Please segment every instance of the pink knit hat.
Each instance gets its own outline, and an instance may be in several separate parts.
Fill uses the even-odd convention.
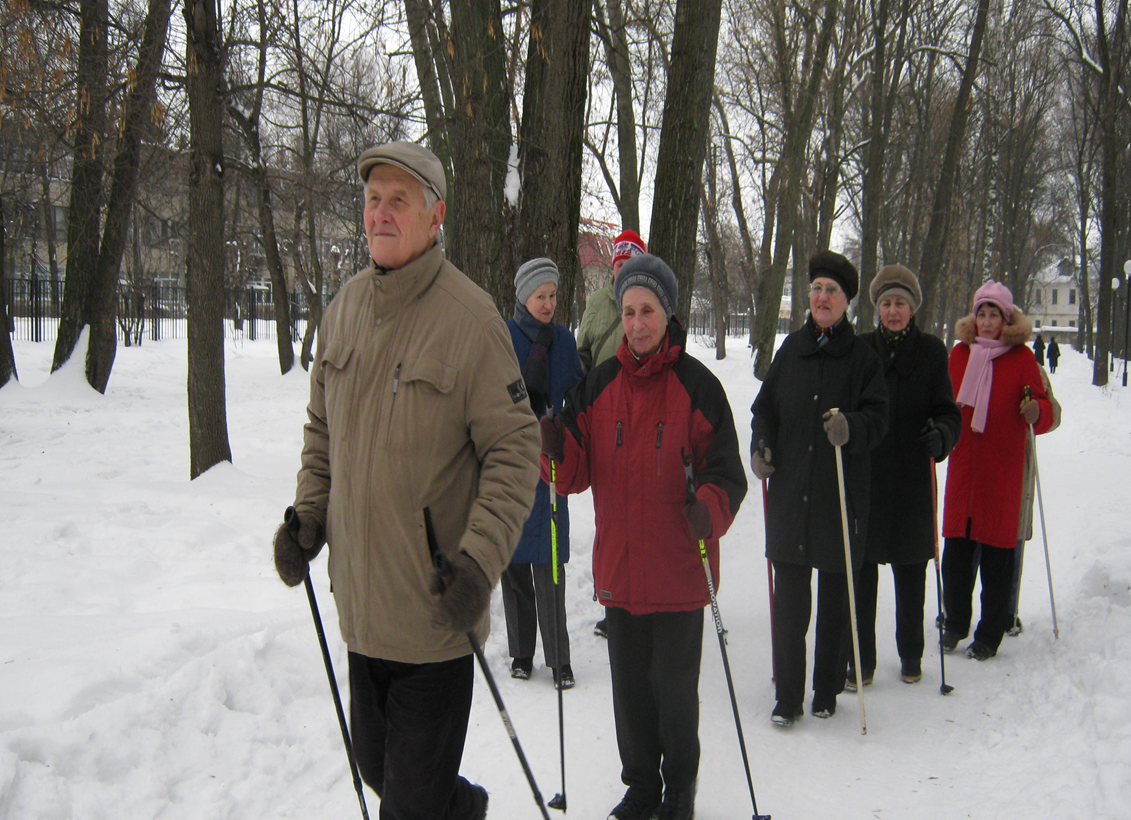
[[[973,308],[975,315],[980,306],[987,303],[993,304],[1001,309],[1006,325],[1011,322],[1014,305],[1011,291],[1002,283],[991,280],[981,286],[975,294]]]

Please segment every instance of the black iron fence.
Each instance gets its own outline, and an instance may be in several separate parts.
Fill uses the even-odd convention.
[[[185,287],[156,283],[140,287],[123,284],[119,286],[117,325],[119,341],[126,345],[141,344],[146,340],[187,338],[187,296]],[[62,285],[54,289],[48,281],[34,278],[5,278],[0,281],[0,297],[4,300],[9,325],[8,330],[13,339],[39,342],[55,341],[62,299]],[[273,291],[268,287],[225,289],[224,330],[226,338],[251,340],[276,338]],[[303,291],[289,293],[292,341],[301,341],[309,316],[309,306]]]

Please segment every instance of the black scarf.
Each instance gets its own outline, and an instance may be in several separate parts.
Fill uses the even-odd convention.
[[[878,325],[878,329],[881,337],[893,355],[895,351],[908,335],[914,324],[914,316],[913,314],[907,325],[901,331],[890,331],[881,321]]]
[[[532,409],[541,417],[551,405],[549,390],[549,353],[554,337],[554,322],[544,323],[533,317],[523,304],[515,304],[513,319],[521,331],[532,343],[531,349],[522,370],[522,374],[529,396]]]

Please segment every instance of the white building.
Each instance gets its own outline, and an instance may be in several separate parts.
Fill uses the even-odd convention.
[[[1080,320],[1080,299],[1082,295],[1076,273],[1074,261],[1068,258],[1063,258],[1056,263],[1048,266],[1037,272],[1029,282],[1026,314],[1033,320],[1035,328],[1054,327],[1077,327]],[[1098,286],[1098,279],[1091,271],[1089,289],[1094,302]]]

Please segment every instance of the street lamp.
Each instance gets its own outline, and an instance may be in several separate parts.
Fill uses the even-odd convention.
[[[1114,342],[1115,334],[1115,316],[1117,291],[1120,287],[1122,281],[1117,277],[1112,277],[1111,281],[1112,295],[1112,306],[1109,349],[1110,347],[1110,361],[1109,372],[1114,372],[1115,352]]]
[[[1131,318],[1131,287],[1129,287],[1129,292],[1124,294],[1125,308],[1124,344],[1123,351],[1124,365],[1122,381],[1122,386],[1126,387],[1128,382],[1128,325]],[[1123,268],[1125,275],[1131,284],[1131,258],[1124,263]]]

